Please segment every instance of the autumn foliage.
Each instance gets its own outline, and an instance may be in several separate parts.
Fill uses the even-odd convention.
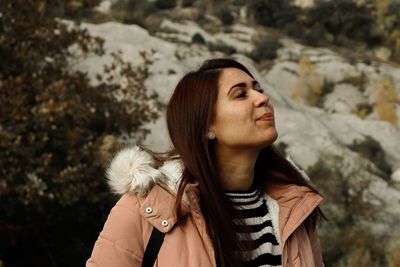
[[[157,118],[159,105],[155,94],[149,94],[144,86],[152,56],[145,52],[140,67],[136,67],[125,61],[117,52],[113,53],[114,62],[104,67],[104,73],[99,73],[96,85],[90,81],[86,74],[72,69],[71,64],[91,53],[99,56],[104,54],[103,41],[92,36],[78,24],[68,25],[60,19],[80,16],[99,1],[42,1],[2,0],[0,6],[0,197],[0,266],[82,266],[105,219],[111,205],[111,200],[104,183],[104,169],[110,156],[123,144],[142,140],[148,132],[141,125]]]

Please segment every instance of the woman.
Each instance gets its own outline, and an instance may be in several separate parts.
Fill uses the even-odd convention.
[[[123,195],[111,212],[95,245],[87,266],[116,266],[121,267],[142,266],[142,260],[152,254],[156,266],[306,266],[323,266],[321,251],[316,230],[316,225],[321,197],[302,175],[297,167],[284,158],[272,145],[278,136],[275,126],[273,105],[251,73],[241,63],[228,59],[215,59],[204,62],[198,70],[186,74],[178,83],[167,107],[167,123],[174,150],[164,159],[138,147],[124,149],[114,159],[108,171],[109,183],[114,192]],[[157,243],[152,232],[160,232],[165,234]]]

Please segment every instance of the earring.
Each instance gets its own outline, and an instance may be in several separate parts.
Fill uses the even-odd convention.
[[[215,135],[212,131],[208,131],[207,136],[208,139],[215,139],[216,136]]]

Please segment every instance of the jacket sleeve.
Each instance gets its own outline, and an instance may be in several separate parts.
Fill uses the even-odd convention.
[[[124,195],[112,209],[103,228],[96,241],[90,258],[86,261],[86,267],[140,267],[141,265],[144,252],[143,229],[143,220],[139,212],[139,204],[137,196],[129,195]]]

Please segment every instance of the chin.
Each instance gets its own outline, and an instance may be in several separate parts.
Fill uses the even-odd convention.
[[[278,138],[278,133],[275,129],[275,134],[274,135],[271,139],[271,141],[272,143],[276,141]]]
[[[262,149],[269,146],[270,145],[272,145],[278,138],[278,134],[275,130],[275,134],[272,135],[272,134],[268,136],[268,138],[263,141],[261,145],[261,149]]]

